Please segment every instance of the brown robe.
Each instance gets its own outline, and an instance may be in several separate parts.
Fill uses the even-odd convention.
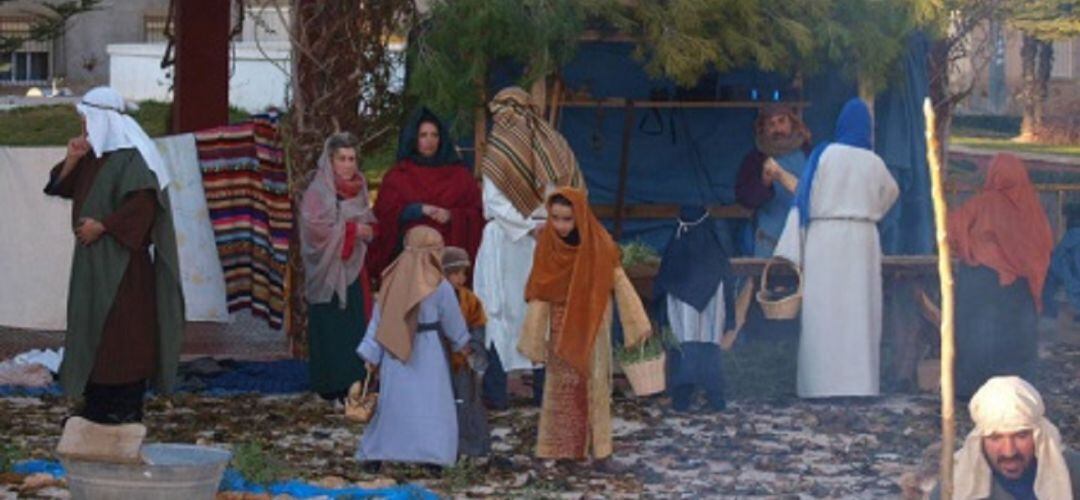
[[[111,237],[131,252],[130,259],[105,322],[89,382],[99,384],[125,384],[151,378],[154,374],[158,357],[158,326],[155,293],[155,273],[149,247],[156,210],[156,194],[152,189],[133,192],[117,210],[100,221],[107,231],[100,238]],[[53,168],[46,194],[72,199],[72,229],[76,228],[82,207],[97,176],[110,154],[97,158],[88,152],[66,178],[56,181],[63,167],[63,161]]]

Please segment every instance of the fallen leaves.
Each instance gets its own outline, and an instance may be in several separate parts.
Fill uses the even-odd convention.
[[[262,442],[269,453],[301,478],[324,487],[358,486],[375,489],[414,482],[451,497],[551,497],[594,498],[750,496],[896,498],[932,484],[936,471],[936,450],[930,447],[940,439],[939,403],[933,394],[890,395],[871,402],[843,404],[741,397],[730,402],[728,410],[720,413],[673,413],[666,398],[627,398],[617,394],[613,406],[614,455],[605,462],[543,462],[532,457],[538,416],[535,408],[520,406],[490,415],[494,454],[487,460],[468,462],[438,475],[420,467],[396,464],[375,475],[363,472],[353,457],[364,427],[345,421],[340,411],[312,395],[262,397],[254,395],[219,398],[180,393],[170,399],[156,398],[148,403],[148,442],[183,442],[232,447],[247,442]],[[51,458],[67,409],[63,399],[48,397],[0,399],[0,441],[14,443],[27,458]],[[1070,448],[1080,447],[1080,348],[1059,343],[1045,350],[1038,382],[1049,412]],[[0,497],[18,491],[27,477],[0,474]],[[271,499],[269,495],[218,494],[220,500]],[[958,406],[958,436],[970,429],[965,407]],[[51,483],[34,494],[54,495],[63,488]]]

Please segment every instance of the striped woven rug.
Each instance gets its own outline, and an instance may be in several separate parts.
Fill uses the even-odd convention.
[[[230,312],[250,307],[254,315],[266,318],[270,326],[276,329],[282,326],[287,300],[285,284],[289,238],[293,224],[284,159],[276,118],[259,114],[247,122],[196,132],[196,139],[206,198],[225,277],[228,302]]]

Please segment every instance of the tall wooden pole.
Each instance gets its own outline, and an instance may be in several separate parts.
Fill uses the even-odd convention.
[[[229,84],[229,38],[231,2],[219,0],[183,0],[175,3],[176,37],[176,55],[171,129],[172,133],[184,133],[228,124]]]
[[[938,266],[941,295],[941,321],[940,326],[941,348],[940,385],[942,412],[942,444],[940,462],[941,500],[951,500],[953,492],[953,458],[955,437],[954,376],[955,343],[954,334],[954,306],[953,283],[950,252],[947,237],[947,226],[946,222],[947,208],[943,186],[942,159],[938,157],[939,148],[938,140],[936,136],[935,117],[931,102],[928,97],[924,102],[924,112],[926,123],[927,153],[930,172],[938,254]]]
[[[622,236],[622,232],[624,220],[625,202],[627,187],[631,136],[633,131],[634,117],[634,104],[632,100],[627,100],[624,110],[624,125],[622,137],[622,143],[619,170],[618,184],[615,203],[614,238],[618,241]]]

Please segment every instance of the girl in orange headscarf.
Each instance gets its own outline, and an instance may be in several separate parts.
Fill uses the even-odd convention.
[[[1037,320],[1041,305],[1041,294],[1050,262],[1054,241],[1050,225],[1023,163],[1014,155],[1002,153],[992,158],[982,190],[949,215],[948,225],[951,248],[962,262],[956,273],[956,335],[957,339],[956,392],[959,397],[968,398],[990,377],[998,375],[1014,375],[1031,378],[1037,356]]]
[[[652,334],[649,320],[637,295],[621,267],[618,247],[593,215],[584,191],[564,186],[547,199],[548,221],[538,235],[532,270],[525,291],[528,307],[518,350],[533,362],[547,364],[536,453],[539,458],[566,459],[606,458],[612,451],[610,402],[612,298],[617,302],[627,347],[636,345]]]

